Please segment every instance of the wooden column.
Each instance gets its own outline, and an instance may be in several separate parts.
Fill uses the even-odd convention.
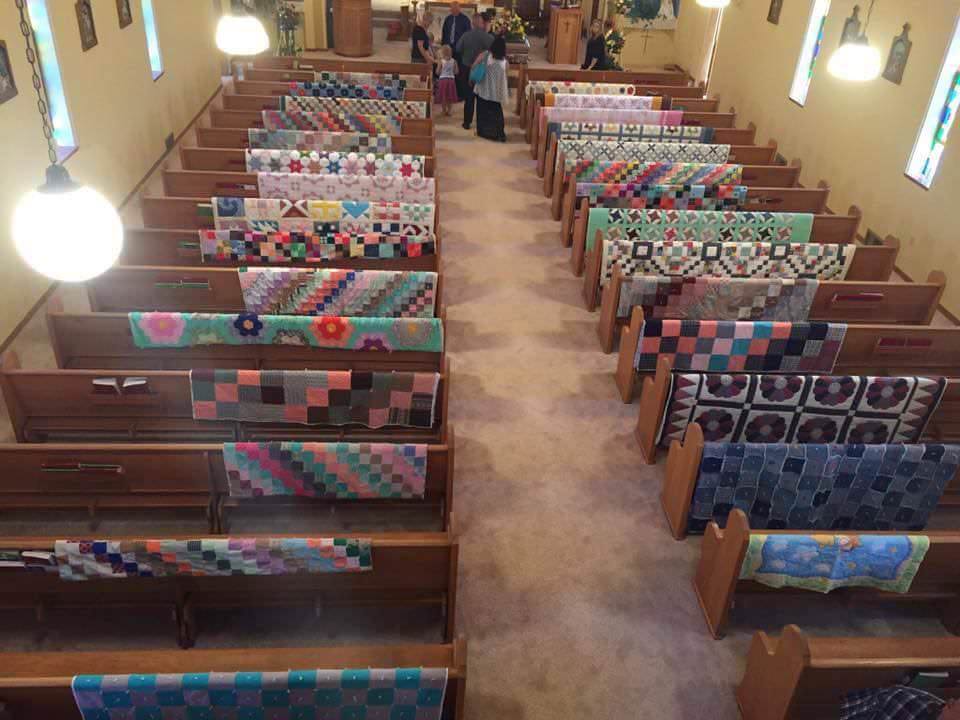
[[[551,8],[549,35],[549,47],[548,58],[549,62],[557,64],[579,64],[579,50],[582,22],[582,8]]]
[[[372,54],[372,13],[371,0],[333,0],[334,49],[337,54],[350,57],[364,57]]]

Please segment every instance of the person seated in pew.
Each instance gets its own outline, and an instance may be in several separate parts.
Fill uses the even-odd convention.
[[[841,720],[960,720],[960,701],[952,700],[948,702],[931,693],[921,689],[904,685],[896,685],[885,688],[874,688],[848,693],[842,701],[840,715]]]

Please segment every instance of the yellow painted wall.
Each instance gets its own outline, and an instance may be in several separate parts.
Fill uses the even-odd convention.
[[[804,108],[787,99],[810,9],[810,0],[786,0],[778,26],[766,22],[769,0],[735,0],[723,16],[716,64],[708,91],[721,97],[721,106],[735,105],[740,126],[751,120],[758,125],[758,140],[775,137],[785,157],[803,159],[802,184],[812,186],[821,178],[831,183],[830,207],[843,212],[853,203],[863,209],[865,221],[861,228],[898,236],[904,244],[897,263],[911,278],[922,281],[930,270],[941,269],[949,275],[943,304],[955,314],[960,313],[960,244],[954,211],[960,186],[960,130],[955,128],[931,190],[926,190],[903,175],[960,9],[960,0],[902,0],[877,2],[868,32],[870,42],[880,49],[885,63],[892,40],[909,21],[913,46],[901,86],[881,78],[866,84],[848,83],[831,77],[825,68],[831,52],[837,47],[845,16],[849,16],[855,0],[833,0],[826,23],[824,45]]]
[[[676,30],[668,31],[642,31],[638,26],[634,27],[623,17],[619,18],[619,23],[625,37],[625,46],[620,60],[625,69],[636,70],[661,67],[668,64],[678,64],[693,75],[697,75],[697,70],[704,62],[711,38],[712,19],[716,17],[718,11],[701,8],[691,0],[683,0]]]
[[[112,0],[95,0],[92,4],[99,44],[85,53],[81,49],[74,3],[67,0],[48,0],[55,43],[78,151],[65,163],[74,179],[99,189],[113,202],[120,203],[165,151],[164,140],[169,133],[179,134],[218,88],[220,55],[213,42],[216,16],[211,0],[153,0],[165,74],[152,81],[139,0],[130,0],[135,22],[122,30],[118,26],[116,3]],[[0,5],[0,39],[6,41],[19,94],[0,106],[0,152],[6,163],[0,178],[0,338],[5,339],[48,287],[48,282],[28,269],[16,256],[9,230],[13,209],[21,193],[41,184],[48,161],[15,5],[4,1]]]

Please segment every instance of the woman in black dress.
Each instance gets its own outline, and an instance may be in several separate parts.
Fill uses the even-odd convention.
[[[426,13],[417,22],[411,34],[411,62],[434,64],[434,58],[432,54],[430,39],[426,29],[432,23],[432,17]]]
[[[602,23],[598,20],[594,20],[590,25],[591,36],[587,44],[585,60],[581,68],[583,70],[604,70],[609,69],[606,51],[606,39],[603,33]]]

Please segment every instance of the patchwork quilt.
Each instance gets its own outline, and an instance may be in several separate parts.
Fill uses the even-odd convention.
[[[287,94],[293,96],[360,98],[366,98],[394,100],[404,100],[406,85],[406,80],[401,79],[359,83],[349,82],[333,78],[320,82],[293,82],[289,83]]]
[[[61,580],[80,581],[91,579],[147,577],[164,577],[178,575],[208,576],[251,575],[282,575],[333,572],[356,572],[372,570],[371,545],[370,539],[350,538],[298,538],[225,537],[188,540],[160,539],[134,540],[57,540],[54,546]]]
[[[423,101],[410,101],[372,98],[312,96],[300,95],[281,96],[280,110],[286,112],[336,112],[344,110],[352,114],[396,116],[408,118],[424,118],[428,116],[427,103]]]
[[[706,443],[688,519],[688,531],[702,533],[711,520],[724,527],[729,513],[736,507],[747,513],[751,529],[898,531],[907,532],[923,530],[950,480],[955,476],[960,460],[960,446],[936,444],[906,445],[756,444]]]
[[[603,241],[601,267],[601,285],[605,286],[612,276],[614,263],[619,263],[623,276],[642,275],[671,275],[689,277],[705,276],[842,280],[855,250],[855,245],[808,243],[790,243],[682,242],[629,240],[621,228],[612,227]]]
[[[532,95],[549,93],[554,95],[571,94],[634,95],[636,91],[636,85],[628,83],[603,83],[553,80],[551,81],[529,81],[526,86],[528,93]]]
[[[354,719],[441,720],[447,681],[447,668],[362,669],[315,669],[278,672],[220,672],[181,674],[115,675],[79,675],[73,678],[71,687],[82,720],[342,720]]]
[[[205,263],[279,264],[323,262],[327,260],[353,258],[383,259],[434,255],[436,249],[435,236],[431,233],[424,235],[390,235],[378,233],[318,235],[293,232],[262,233],[233,230],[214,231],[200,230],[201,259]]]
[[[662,97],[642,96],[623,94],[560,94],[546,93],[544,99],[544,105],[548,107],[552,106],[560,108],[593,108],[616,109],[655,110],[661,110]]]
[[[294,496],[325,499],[411,499],[424,497],[427,468],[427,444],[358,443],[336,442],[317,443],[291,442],[269,442],[265,443],[226,443],[223,447],[224,464],[231,497],[254,498],[273,496]]]
[[[722,320],[765,320],[789,322],[806,321],[819,285],[818,280],[769,278],[765,279],[710,277],[646,276],[632,276],[622,281],[617,313],[618,318],[629,318],[634,307],[642,306],[645,318],[653,319]]]
[[[675,110],[643,110],[621,109],[583,108],[568,108],[546,107],[540,110],[539,126],[542,137],[546,134],[548,124],[568,122],[607,124],[626,124],[644,126],[654,125],[673,126],[682,126],[683,120],[683,111]]]
[[[613,208],[617,207],[643,209],[650,208],[689,210],[740,210],[747,203],[748,187],[740,185],[704,185],[690,184],[680,185],[627,183],[623,184],[591,183],[578,183],[576,185],[577,203],[582,196],[588,198],[589,206]]]
[[[290,173],[262,172],[257,174],[259,196],[263,198],[284,199],[292,201],[315,199],[369,201],[433,204],[436,198],[434,178],[391,176],[296,174]]]
[[[651,162],[635,160],[630,161],[622,160],[617,161],[581,159],[566,168],[572,182],[583,183],[625,183],[681,185],[692,184],[701,185],[740,184],[742,177],[742,166],[735,164],[722,164]]]
[[[134,344],[139,348],[179,348],[209,345],[281,345],[363,351],[400,351],[441,352],[443,348],[443,327],[440,318],[420,318],[260,315],[253,313],[225,314],[161,312],[133,312],[128,314]]]
[[[548,134],[559,133],[559,139],[594,139],[624,141],[675,142],[711,143],[714,136],[714,128],[675,124],[638,124],[634,122],[600,121],[582,121],[578,119],[552,122],[547,123]]]
[[[634,366],[637,371],[654,371],[660,356],[672,356],[675,370],[779,372],[804,371],[832,371],[846,332],[847,324],[814,322],[795,323],[760,321],[670,320],[651,319],[644,322],[635,355]]]
[[[888,592],[907,593],[929,547],[929,537],[922,535],[773,535],[753,534],[750,539],[739,577],[773,587],[794,587],[825,593],[841,587],[868,587]]]
[[[359,317],[417,318],[432,318],[435,314],[435,295],[438,276],[433,272],[383,270],[253,268],[239,268],[239,279],[247,312],[270,315],[325,315]]]
[[[706,440],[719,442],[784,443],[918,443],[948,384],[944,378],[861,376],[711,374],[675,373],[659,439],[661,445],[668,446],[671,440],[682,439],[688,425],[695,422],[701,426]]]
[[[418,155],[397,155],[391,154],[377,155],[373,153],[362,154],[353,152],[345,153],[337,151],[309,151],[268,149],[247,149],[245,153],[246,172],[262,172],[351,175],[423,177],[425,162],[425,157]]]
[[[371,152],[378,154],[391,153],[392,139],[390,135],[370,135],[358,132],[336,132],[289,130],[267,130],[251,128],[248,131],[248,144],[251,149],[270,149],[312,151]]]
[[[580,162],[586,160],[625,160],[651,162],[727,164],[730,152],[730,145],[720,144],[618,141],[590,139],[565,139],[558,142],[557,161],[563,154],[564,160],[564,172],[569,172]]]
[[[339,371],[227,370],[193,369],[190,373],[194,420],[288,423],[310,425],[345,425],[356,424],[375,429],[387,426],[434,428],[440,373]]]
[[[399,115],[365,114],[352,113],[343,107],[334,111],[320,112],[304,112],[269,110],[262,110],[263,129],[270,131],[287,130],[349,132],[354,131],[372,135],[397,135],[401,133],[402,119]]]
[[[403,82],[406,88],[413,88],[422,89],[426,87],[425,81],[419,75],[394,73],[377,72],[373,73],[367,72],[333,71],[317,71],[315,75],[315,81],[321,83],[336,81],[356,85]]]

